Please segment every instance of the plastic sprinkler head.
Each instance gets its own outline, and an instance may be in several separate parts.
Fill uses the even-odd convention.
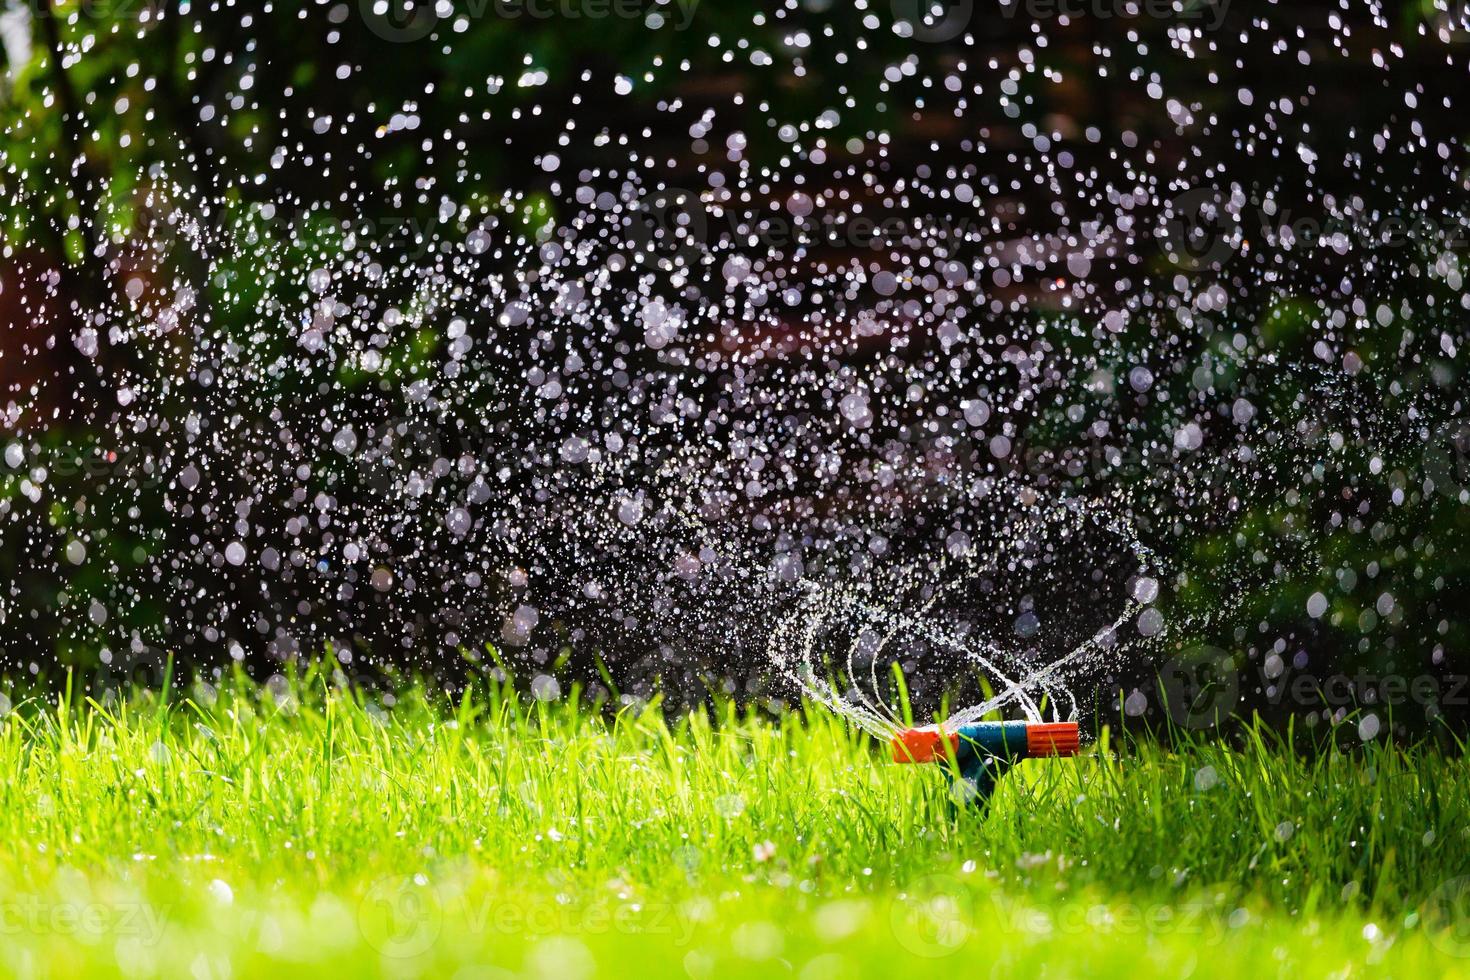
[[[1051,756],[1064,757],[1076,755],[1081,747],[1077,722],[1035,723],[1013,721],[968,723],[949,730],[933,726],[900,731],[892,738],[893,760],[899,763],[945,762],[953,757],[961,784],[951,781],[956,797],[982,806],[988,801],[1000,776],[1014,763],[1022,758]]]

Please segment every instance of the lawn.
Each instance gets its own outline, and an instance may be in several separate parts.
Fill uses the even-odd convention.
[[[1470,777],[1458,755],[1381,743],[1296,755],[1259,731],[1232,747],[1198,737],[1170,751],[1095,734],[1079,759],[1025,762],[1003,785],[988,815],[954,811],[938,768],[890,765],[874,741],[815,708],[774,721],[733,708],[666,720],[658,710],[607,712],[569,698],[530,704],[491,684],[451,699],[412,688],[395,699],[345,690],[318,672],[258,687],[238,677],[215,687],[196,683],[167,699],[143,690],[122,698],[20,697],[0,702],[0,828],[0,972],[22,976],[327,977],[359,975],[487,977],[963,975],[1066,976],[1470,976]]]

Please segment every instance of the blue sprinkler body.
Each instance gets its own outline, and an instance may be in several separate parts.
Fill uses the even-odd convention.
[[[989,800],[1001,775],[1017,761],[1028,757],[1051,756],[1064,757],[1076,755],[1081,744],[1077,722],[1035,723],[1016,721],[971,723],[947,729],[931,726],[900,731],[891,740],[894,762],[948,762],[952,755],[956,767],[951,776],[965,780],[975,792],[956,786],[971,802],[982,806]]]

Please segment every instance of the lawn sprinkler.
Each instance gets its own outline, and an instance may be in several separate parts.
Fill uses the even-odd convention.
[[[1079,731],[1077,722],[1036,723],[1017,721],[994,721],[961,725],[950,731],[933,725],[900,731],[892,738],[893,760],[899,763],[947,762],[953,757],[955,768],[951,773],[955,798],[983,806],[990,797],[1000,776],[1018,760],[1029,757],[1070,757],[1079,752]],[[954,783],[956,775],[970,786]]]

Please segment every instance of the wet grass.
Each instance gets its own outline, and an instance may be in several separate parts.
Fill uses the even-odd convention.
[[[1080,759],[1025,762],[1002,786],[987,817],[955,812],[938,770],[887,764],[871,739],[816,709],[774,722],[734,710],[667,720],[654,710],[609,716],[570,699],[532,705],[493,685],[447,704],[407,690],[390,706],[317,675],[260,687],[240,679],[164,700],[147,690],[101,703],[80,697],[20,700],[0,719],[0,972],[25,976],[112,975],[185,977],[611,975],[840,977],[961,971],[1026,975],[1470,975],[1470,776],[1458,755],[1373,743],[1344,752],[1293,753],[1259,730],[1232,748],[1207,738],[1186,738],[1172,749],[1096,739]]]

